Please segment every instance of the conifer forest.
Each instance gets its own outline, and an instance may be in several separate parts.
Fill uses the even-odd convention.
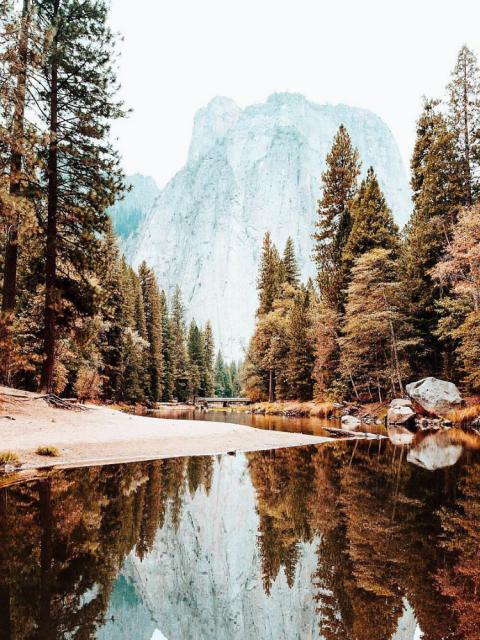
[[[345,126],[341,125],[326,159],[327,168],[321,177],[322,193],[318,206],[313,257],[317,272],[316,279],[301,283],[293,246],[289,239],[282,255],[267,233],[264,238],[258,282],[259,301],[255,334],[250,345],[244,371],[247,394],[261,400],[315,399],[379,401],[404,395],[406,381],[431,376],[453,381],[471,393],[479,393],[480,381],[480,71],[475,54],[465,46],[460,50],[444,100],[426,98],[416,126],[416,139],[410,167],[413,211],[407,225],[399,230],[379,184],[374,167],[369,167],[364,178],[359,180],[362,162]]]
[[[410,166],[414,209],[405,228],[397,227],[372,165],[361,177],[362,159],[343,124],[338,128],[321,177],[313,254],[317,277],[302,283],[291,237],[284,247],[275,247],[268,232],[264,236],[258,279],[258,306],[255,331],[242,363],[225,362],[208,322],[202,327],[188,320],[180,289],[168,297],[151,266],[143,262],[136,271],[126,262],[112,227],[108,211],[128,190],[119,155],[110,134],[112,121],[128,116],[128,107],[117,98],[116,59],[117,38],[108,25],[106,3],[74,0],[25,0],[21,6],[2,1],[1,84],[1,254],[2,306],[0,325],[0,375],[2,383],[26,389],[131,403],[185,400],[200,396],[244,394],[255,400],[383,399],[403,394],[407,380],[430,375],[451,380],[470,392],[480,390],[480,72],[475,54],[466,45],[460,50],[444,99],[426,98],[417,122],[416,140]],[[188,309],[188,319],[195,317],[195,309]]]
[[[330,1],[180,0],[0,0],[0,640],[480,640],[480,59],[480,5],[461,0],[447,10],[437,2]]]

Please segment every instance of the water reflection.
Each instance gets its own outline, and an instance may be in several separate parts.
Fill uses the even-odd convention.
[[[54,639],[145,640],[164,637],[170,640],[290,640],[294,639],[397,640],[477,640],[480,617],[480,460],[477,453],[467,450],[456,465],[430,471],[406,462],[405,447],[395,447],[385,441],[363,441],[220,457],[179,459],[68,471],[37,481],[0,490],[0,640]]]

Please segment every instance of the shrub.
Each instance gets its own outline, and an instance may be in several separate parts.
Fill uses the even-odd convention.
[[[102,378],[96,369],[87,366],[80,367],[74,387],[75,392],[80,402],[84,402],[86,400],[94,400],[98,398],[100,394],[102,382]]]
[[[20,461],[18,456],[15,452],[9,451],[1,451],[0,454],[0,466],[4,466],[8,464],[14,465],[18,465]]]
[[[40,456],[51,457],[56,457],[60,455],[60,453],[58,449],[54,446],[40,446],[36,449],[35,453]]]

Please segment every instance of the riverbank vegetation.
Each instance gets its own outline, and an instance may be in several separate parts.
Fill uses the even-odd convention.
[[[458,56],[445,102],[426,99],[417,124],[417,136],[411,163],[411,182],[414,208],[409,222],[401,232],[394,221],[373,167],[369,168],[360,182],[361,160],[344,125],[339,128],[326,162],[314,241],[316,280],[301,284],[292,241],[288,241],[282,257],[267,232],[264,239],[258,283],[259,297],[256,330],[250,345],[244,372],[245,394],[256,400],[351,400],[369,402],[404,394],[405,382],[430,375],[454,381],[471,393],[480,392],[480,70],[475,55],[464,45]]]

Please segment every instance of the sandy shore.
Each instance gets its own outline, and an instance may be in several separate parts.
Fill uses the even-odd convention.
[[[244,426],[217,422],[161,419],[129,415],[106,407],[88,406],[88,411],[75,411],[53,408],[37,395],[0,387],[0,451],[13,451],[17,453],[24,469],[95,465],[173,457],[222,454],[235,451],[241,452],[325,443],[328,438],[281,432],[267,431]],[[54,446],[61,452],[58,457],[48,458],[34,454],[38,446]]]

